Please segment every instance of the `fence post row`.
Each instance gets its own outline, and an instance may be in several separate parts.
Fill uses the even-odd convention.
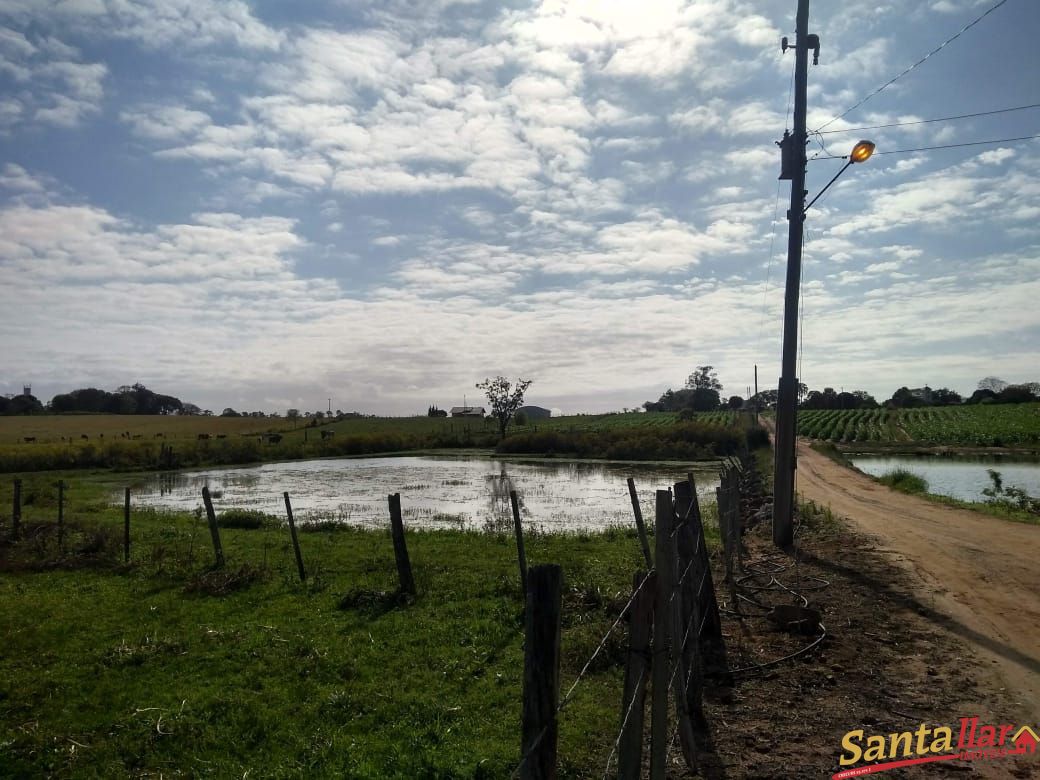
[[[12,526],[12,536],[16,541],[20,535],[21,513],[21,497],[22,479],[15,479],[13,486]]]
[[[648,569],[653,569],[653,563],[644,522],[633,478],[629,476],[627,483],[631,501],[638,534],[641,545],[644,558]]]
[[[672,548],[670,537],[672,509],[672,496],[669,490],[658,490],[656,494],[655,511],[655,536],[656,584],[653,626],[653,645],[651,665],[652,672],[650,780],[664,780],[668,735],[668,698],[670,627],[668,616],[673,584]]]
[[[58,535],[58,541],[59,549],[62,548],[64,535],[64,492],[65,484],[63,480],[59,480],[57,485],[58,491],[58,513],[57,517]]]
[[[289,493],[286,490],[283,494],[286,509],[289,528],[299,575],[301,582],[306,581],[306,576],[299,543],[292,510]]]
[[[400,589],[402,593],[415,596],[416,590],[405,540],[399,492],[388,496],[391,525],[391,532],[393,541],[395,557],[400,581]]]
[[[203,499],[215,555],[215,566],[219,569],[225,567],[225,560],[220,537],[219,530],[208,486],[202,487],[202,495]]]
[[[678,529],[678,544],[682,555],[690,564],[691,569],[688,576],[691,588],[683,593],[696,600],[697,624],[695,630],[705,674],[729,682],[728,666],[721,622],[704,534],[703,524],[692,483],[688,480],[675,484],[676,511],[680,517],[689,517]],[[686,615],[690,615],[694,607]]]
[[[131,503],[131,492],[129,487],[126,487],[124,494],[124,562],[128,563],[130,559],[131,532],[130,529]]]
[[[531,567],[528,574],[528,589],[526,593],[524,671],[523,684],[521,760],[518,776],[524,780],[540,780],[556,777],[556,763],[558,732],[557,715],[558,711],[562,589],[562,568],[554,563]]]
[[[518,503],[518,498],[515,490],[511,490],[509,493],[513,515],[518,557],[521,585],[521,593],[526,597],[528,586],[528,572],[521,519]]]
[[[646,691],[650,669],[651,631],[656,593],[656,572],[641,572],[634,574],[633,584],[634,598],[629,615],[629,648],[625,672],[621,712],[621,733],[618,743],[618,780],[638,780],[642,769],[644,718]]]

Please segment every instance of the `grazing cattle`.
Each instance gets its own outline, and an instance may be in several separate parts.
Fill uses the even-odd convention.
[[[36,441],[36,437],[24,437],[24,442],[27,443],[35,443]]]
[[[273,433],[271,434],[266,434],[266,438],[267,442],[271,444],[275,444],[279,443],[282,439],[282,434]]]
[[[198,440],[202,441],[203,440],[208,440],[211,436],[207,433],[199,433],[198,436]]]
[[[335,433],[334,431],[323,430],[320,432],[322,440],[328,439],[333,437]]]
[[[224,434],[217,434],[216,438],[219,439],[226,439],[228,435]]]
[[[136,434],[131,437],[135,440],[138,440],[143,438],[143,435],[141,434]]]
[[[164,434],[162,433],[157,433],[153,435],[156,438],[164,438]]]
[[[89,436],[85,434],[81,434],[80,438],[84,440],[90,439],[89,438]]]

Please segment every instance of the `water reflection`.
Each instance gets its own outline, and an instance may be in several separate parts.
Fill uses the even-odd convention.
[[[681,465],[539,460],[517,461],[467,457],[403,457],[286,462],[249,467],[155,474],[132,488],[136,504],[190,511],[201,504],[201,488],[208,485],[218,510],[234,507],[256,509],[281,517],[284,511],[282,491],[291,493],[295,515],[300,522],[329,521],[384,528],[387,521],[386,495],[400,492],[405,523],[431,527],[506,530],[512,527],[510,491],[515,489],[525,525],[546,531],[588,529],[633,523],[626,478],[634,477],[645,516],[653,516],[654,491],[686,478],[688,467]],[[705,464],[695,473],[701,502],[714,499],[717,464]]]
[[[1040,463],[1033,461],[1017,461],[1002,457],[969,457],[965,456],[949,457],[931,455],[869,456],[851,455],[850,459],[856,467],[873,476],[880,476],[891,471],[902,468],[921,476],[928,482],[930,492],[967,501],[987,501],[981,490],[992,486],[992,481],[988,473],[990,469],[1000,472],[1004,485],[1022,488],[1031,495],[1040,495]]]

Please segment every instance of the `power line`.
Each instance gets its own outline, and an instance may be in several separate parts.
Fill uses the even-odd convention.
[[[832,123],[842,118],[878,94],[896,81],[916,68],[947,45],[958,38],[965,32],[977,24],[984,18],[1007,2],[1007,0],[1000,0],[974,20],[962,28],[954,35],[946,40],[919,60],[885,83],[839,115],[834,117],[812,132],[818,132]]]
[[[1028,136],[980,141],[951,144],[905,149],[874,152],[874,156],[917,152],[953,148],[1015,142],[1035,139],[1040,138],[1040,134]],[[847,159],[847,156],[835,156],[811,158],[820,160],[829,159]]]
[[[1036,108],[1040,107],[1040,103],[1002,109],[921,120],[905,122],[901,122],[870,126],[856,127],[836,130],[814,131],[814,135],[841,133],[915,125],[985,116]]]

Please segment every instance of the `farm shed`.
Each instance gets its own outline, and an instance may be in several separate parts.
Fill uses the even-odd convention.
[[[451,417],[474,417],[483,418],[486,413],[484,407],[460,406],[451,408]]]
[[[552,410],[541,407],[530,405],[532,406],[524,406],[519,409],[518,412],[524,414],[528,420],[550,419]]]

